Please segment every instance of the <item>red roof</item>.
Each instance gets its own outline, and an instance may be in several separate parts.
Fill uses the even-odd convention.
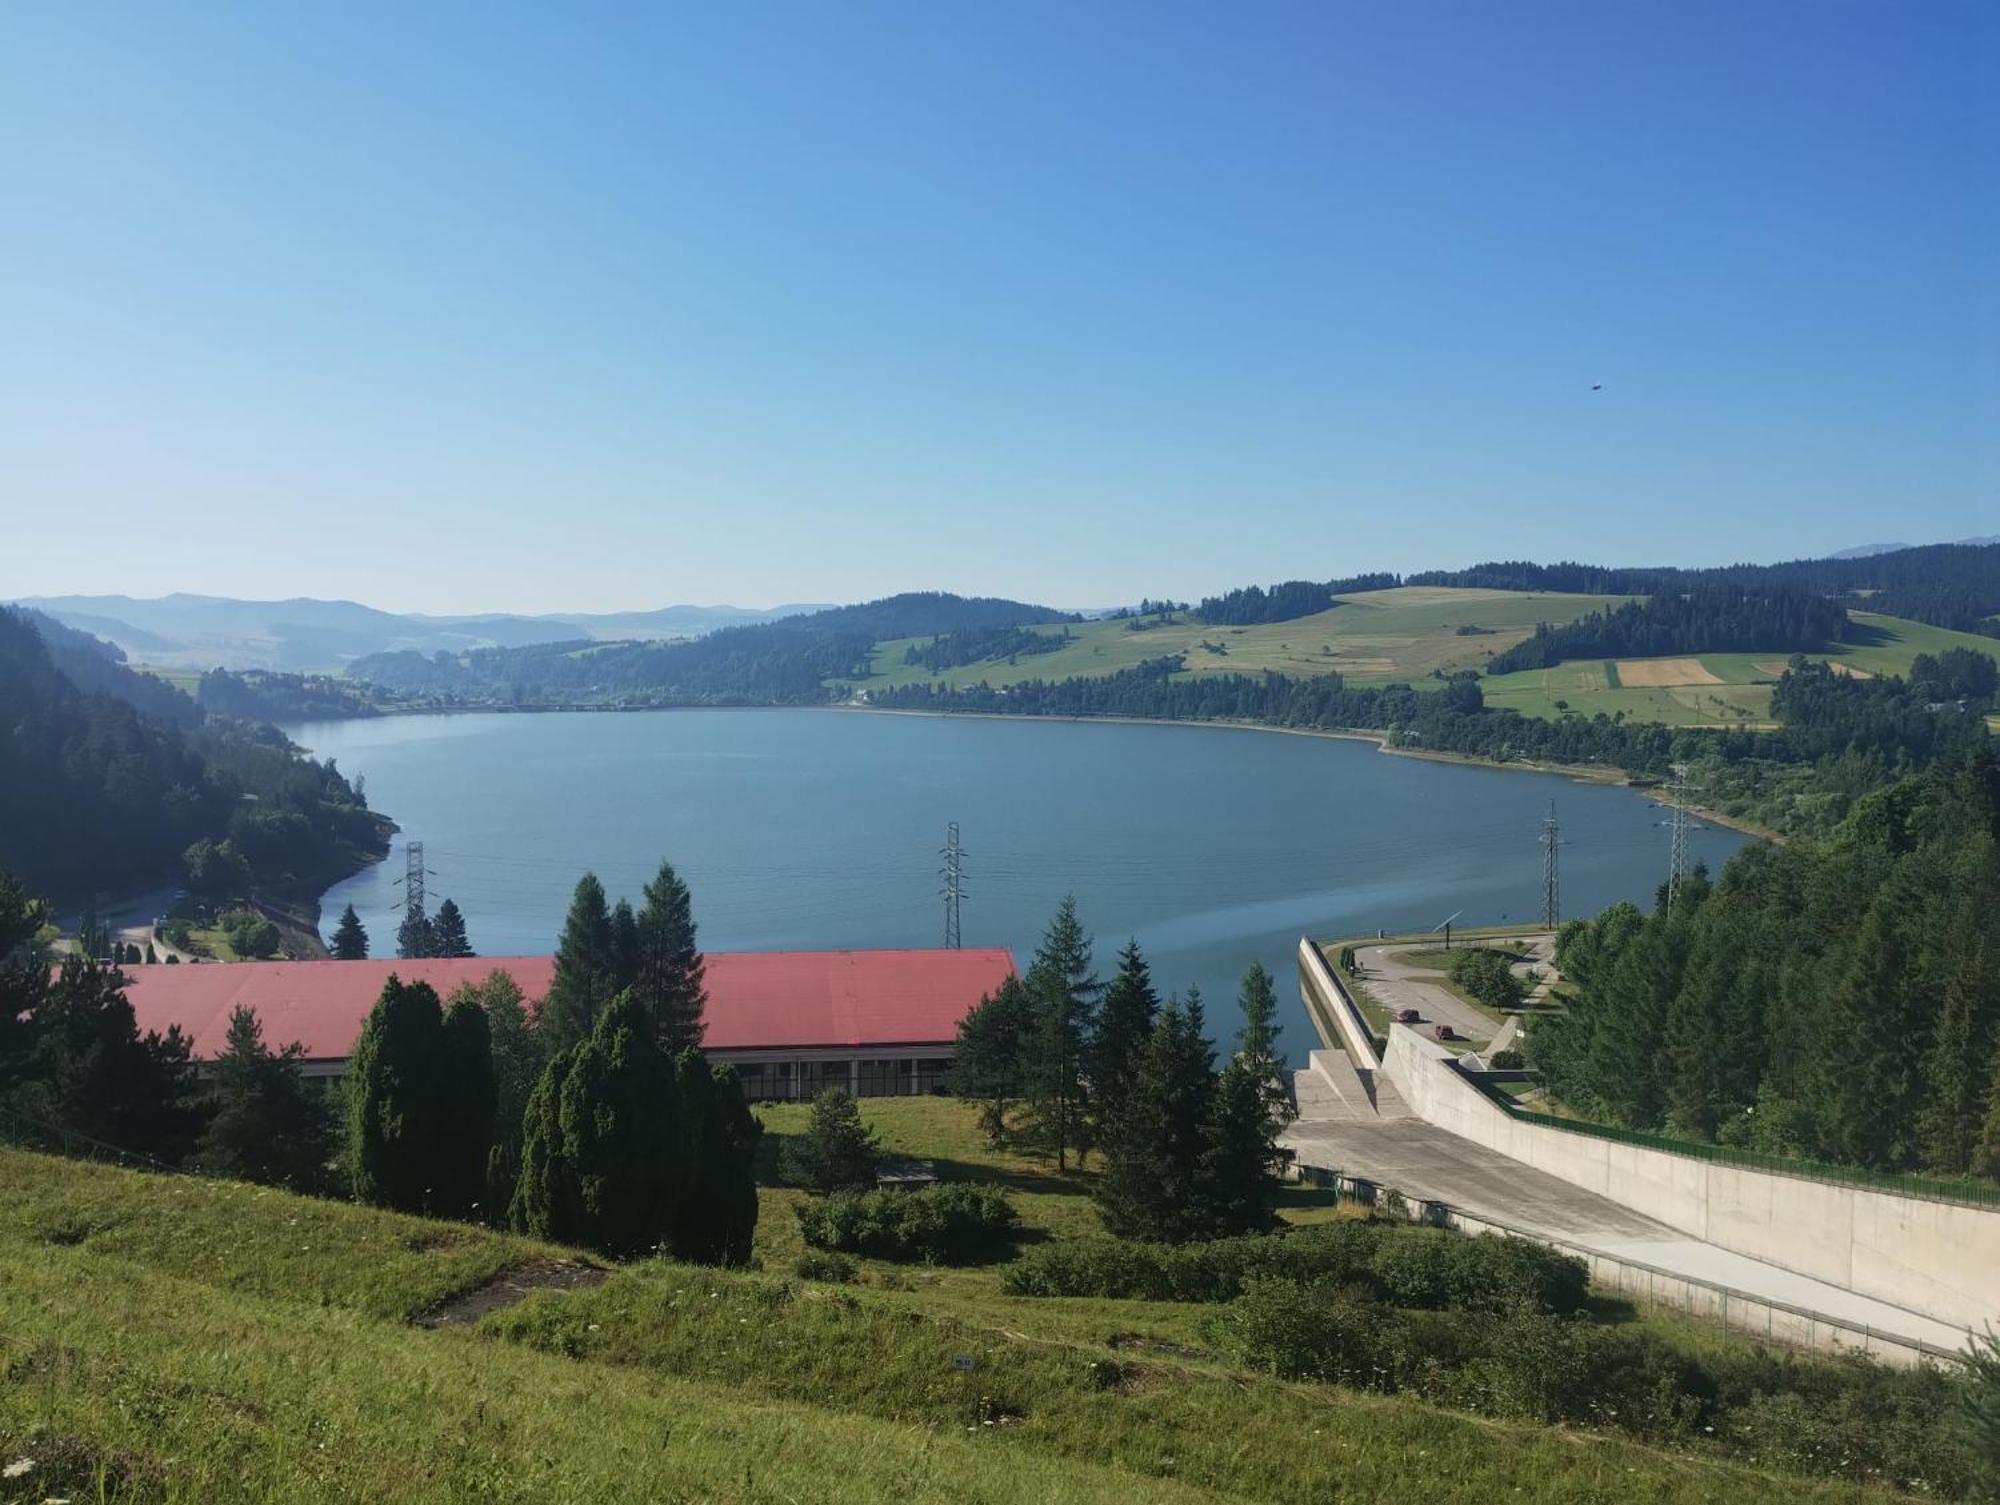
[[[718,1050],[934,1045],[951,1042],[962,1015],[1015,971],[1010,952],[997,949],[717,953],[706,955],[706,1046]],[[388,976],[429,983],[445,998],[462,983],[480,981],[498,968],[511,974],[532,1006],[546,994],[553,974],[552,956],[502,958],[269,962],[129,967],[127,992],[142,1032],[178,1027],[192,1039],[196,1059],[214,1058],[224,1049],[229,1017],[238,1005],[253,1008],[273,1049],[298,1041],[312,1060],[346,1059]]]

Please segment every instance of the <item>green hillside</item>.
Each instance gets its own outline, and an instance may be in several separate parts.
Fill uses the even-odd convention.
[[[547,1290],[454,1327],[413,1322],[502,1273],[524,1285],[561,1260],[573,1276],[583,1257],[507,1236],[233,1184],[128,1172],[0,1150],[0,1500],[313,1500],[1130,1501],[1493,1500],[1692,1502],[1720,1498],[1861,1501],[1892,1496],[1580,1431],[1482,1420],[1412,1401],[1274,1380],[1227,1364],[1205,1346],[1200,1308],[1141,1302],[1008,1298],[993,1268],[946,1271],[863,1262],[857,1283],[831,1286],[785,1277],[798,1241],[793,1192],[767,1188],[758,1240],[763,1272],[727,1273],[654,1261],[615,1270],[597,1286]],[[887,1146],[936,1154],[946,1174],[1003,1179],[1039,1239],[1068,1239],[1090,1223],[1084,1180],[982,1148],[969,1108],[939,1099],[869,1103]],[[1287,1215],[1326,1218],[1332,1210],[1297,1192]],[[803,1109],[765,1110],[774,1132],[797,1129]]]
[[[1770,689],[1785,669],[1787,654],[1753,652],[1713,654],[1662,659],[1587,659],[1487,678],[1480,683],[1487,705],[1547,718],[1568,712],[1588,716],[1623,712],[1628,720],[1661,722],[1668,725],[1755,728],[1769,724]],[[1852,620],[1870,636],[1868,641],[1840,644],[1823,653],[1809,656],[1867,676],[1906,675],[1916,656],[1962,647],[2000,660],[2000,641],[1873,613],[1852,612]],[[1633,682],[1644,679],[1683,681],[1675,684]]]
[[[1238,627],[1204,625],[1183,612],[1162,625],[1150,619],[1093,621],[1070,626],[1071,644],[1055,652],[988,660],[935,673],[905,662],[905,652],[930,640],[910,638],[882,642],[874,651],[869,689],[926,683],[947,686],[1105,675],[1148,659],[1184,652],[1189,673],[1258,673],[1267,670],[1298,676],[1337,672],[1358,683],[1422,680],[1436,671],[1478,667],[1489,657],[1527,638],[1539,622],[1560,623],[1625,602],[1627,597],[1436,587],[1401,587],[1337,598],[1342,604],[1325,612],[1284,622]],[[1046,635],[1061,636],[1063,627],[1037,628]]]

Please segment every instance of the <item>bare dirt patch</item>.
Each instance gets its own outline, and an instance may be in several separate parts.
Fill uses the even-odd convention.
[[[1621,660],[1616,663],[1620,683],[1627,688],[1666,688],[1694,685],[1716,685],[1726,683],[1693,658],[1675,658],[1671,659]]]
[[[413,1318],[413,1325],[429,1329],[469,1326],[490,1312],[508,1307],[543,1289],[567,1290],[594,1287],[609,1277],[609,1270],[576,1261],[536,1258],[503,1272],[479,1287],[437,1305]]]

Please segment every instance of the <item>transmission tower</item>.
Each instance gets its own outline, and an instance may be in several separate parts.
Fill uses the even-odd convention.
[[[946,949],[961,949],[960,902],[964,893],[962,860],[966,854],[960,844],[960,828],[956,821],[948,823],[946,844],[941,852],[943,863],[940,873],[943,886],[941,890],[944,902],[944,944]]]
[[[1672,910],[1687,867],[1687,818],[1686,785],[1688,767],[1684,762],[1671,765],[1673,776],[1671,788],[1672,804],[1670,861],[1668,884],[1668,910]]]
[[[404,887],[403,905],[405,933],[413,933],[414,924],[427,918],[425,884],[426,875],[432,875],[424,863],[424,845],[420,840],[407,843],[406,856],[406,872],[403,878],[396,880],[397,885]]]
[[[1543,848],[1542,909],[1543,928],[1553,931],[1561,924],[1560,886],[1558,855],[1561,840],[1554,799],[1550,799],[1548,814],[1541,823],[1540,843]]]

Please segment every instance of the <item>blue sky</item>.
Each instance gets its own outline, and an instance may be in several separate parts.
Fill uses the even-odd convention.
[[[2000,11],[1954,3],[974,4],[12,7],[0,63],[0,495],[0,596],[79,591],[347,596],[398,609],[543,610],[846,599],[931,586],[1089,605],[1266,580],[1521,557],[1700,563],[2000,532]]]

